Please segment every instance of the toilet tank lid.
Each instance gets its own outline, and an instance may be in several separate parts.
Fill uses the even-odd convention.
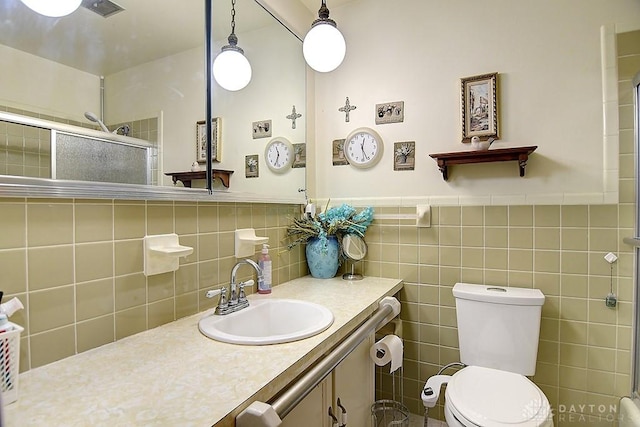
[[[488,285],[482,285],[463,283],[456,283],[453,289],[453,294],[455,298],[477,301],[501,304],[516,305],[541,306],[544,302],[545,298],[543,293],[538,289],[507,287]]]

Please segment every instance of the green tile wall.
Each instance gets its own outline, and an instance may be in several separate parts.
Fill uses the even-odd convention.
[[[255,227],[257,234],[269,236],[272,249],[274,285],[305,275],[307,271],[302,252],[298,249],[288,252],[280,244],[290,217],[299,212],[299,205],[161,202],[94,200],[0,198],[0,236],[0,267],[4,272],[0,281],[0,287],[5,293],[5,301],[17,295],[26,307],[10,319],[26,328],[21,338],[20,371],[25,371],[175,320],[211,308],[216,301],[203,298],[206,290],[228,283],[230,271],[236,260],[233,254],[233,235],[236,228]],[[194,254],[180,260],[179,271],[146,277],[143,273],[142,240],[145,234],[178,233],[182,244],[194,247]],[[250,270],[239,271],[248,277]]]

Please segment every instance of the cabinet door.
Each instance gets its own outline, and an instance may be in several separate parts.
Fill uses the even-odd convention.
[[[281,427],[298,427],[302,426],[309,427],[326,427],[331,425],[328,419],[328,408],[331,402],[331,376],[329,376],[311,391],[283,420]]]
[[[374,365],[369,356],[369,350],[374,341],[374,335],[371,334],[348,356],[336,367],[334,371],[295,407],[283,420],[282,427],[332,427],[328,414],[329,407],[333,407],[333,413],[338,415],[341,411],[337,404],[338,397],[347,411],[347,427],[371,427],[371,406],[374,401]]]
[[[375,400],[374,381],[374,365],[369,355],[369,351],[374,342],[374,335],[372,333],[348,356],[337,366],[333,373],[333,404],[334,412],[340,412],[337,402],[338,397],[347,412],[347,427],[366,427],[371,426],[371,406]]]

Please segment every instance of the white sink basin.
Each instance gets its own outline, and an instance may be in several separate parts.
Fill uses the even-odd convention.
[[[334,317],[330,310],[318,304],[299,300],[270,298],[250,301],[250,306],[237,312],[222,316],[213,314],[203,317],[199,322],[199,330],[206,336],[215,340],[234,344],[253,345],[260,345],[284,343],[310,337],[324,331],[333,323]]]

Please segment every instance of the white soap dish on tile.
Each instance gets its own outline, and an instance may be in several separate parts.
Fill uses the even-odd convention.
[[[268,237],[260,237],[255,235],[255,229],[251,228],[244,229],[239,229],[235,230],[235,243],[234,254],[236,258],[244,258],[251,257],[255,254],[256,246],[268,243]]]
[[[177,234],[165,234],[159,235],[145,236],[143,240],[144,262],[144,275],[148,276],[172,271],[176,271],[179,267],[179,258],[188,256],[195,250],[191,247],[185,246],[179,244],[179,239]]]

